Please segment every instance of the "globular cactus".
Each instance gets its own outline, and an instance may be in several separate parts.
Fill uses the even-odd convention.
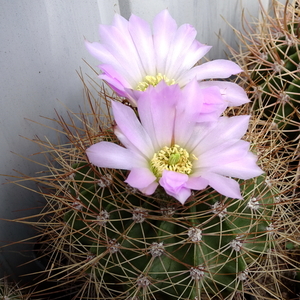
[[[40,190],[48,203],[43,212],[40,221],[34,224],[41,230],[42,258],[47,257],[49,261],[45,265],[46,279],[66,285],[75,299],[240,299],[245,294],[260,295],[262,282],[272,266],[272,284],[267,289],[269,294],[281,295],[281,291],[272,291],[273,286],[277,287],[283,265],[285,270],[295,270],[295,263],[290,267],[288,256],[282,252],[281,246],[291,239],[296,240],[296,230],[290,228],[298,224],[290,222],[291,217],[284,211],[292,205],[285,198],[294,199],[291,191],[295,189],[295,182],[291,180],[289,186],[278,184],[287,178],[286,162],[287,158],[283,147],[277,148],[281,136],[271,130],[269,125],[261,125],[260,119],[253,119],[245,139],[253,143],[253,151],[262,151],[260,165],[266,174],[247,181],[239,180],[244,200],[239,200],[225,197],[210,189],[194,192],[184,206],[159,188],[152,196],[146,196],[124,183],[127,175],[125,171],[104,169],[93,166],[86,160],[85,149],[99,140],[118,142],[112,131],[112,120],[108,109],[104,115],[104,106],[95,101],[89,112],[72,115],[83,122],[77,126],[72,118],[69,124],[64,120],[58,121],[71,143],[55,145],[40,140],[36,141],[52,156],[47,167],[52,174],[35,179],[44,187]],[[241,108],[227,110],[228,115],[245,114],[251,107],[247,105]],[[100,97],[109,105],[106,93],[101,92]],[[88,99],[92,97],[87,89]]]
[[[110,291],[112,299],[127,299],[137,297],[153,299],[189,299],[200,298],[203,292],[209,295],[228,294],[241,288],[241,282],[248,277],[248,265],[275,245],[267,238],[271,231],[272,209],[276,193],[267,186],[264,176],[241,183],[245,200],[236,200],[227,198],[209,190],[195,193],[184,207],[162,191],[157,191],[153,197],[147,197],[123,184],[122,173],[114,173],[93,168],[85,162],[72,165],[74,172],[74,179],[72,183],[71,194],[77,200],[71,204],[71,208],[64,216],[64,220],[74,233],[73,244],[85,250],[91,266],[87,270],[92,276],[96,276],[102,286]]]
[[[263,120],[271,119],[276,127],[285,135],[287,140],[293,140],[298,138],[300,125],[300,115],[299,111],[300,103],[300,54],[299,45],[300,37],[299,0],[287,1],[285,5],[276,0],[272,1],[273,11],[268,11],[262,8],[262,18],[249,26],[249,30],[244,34],[238,31],[235,31],[243,45],[239,54],[233,50],[234,57],[245,72],[245,88],[248,92],[250,98],[253,102],[253,108],[261,112]]]

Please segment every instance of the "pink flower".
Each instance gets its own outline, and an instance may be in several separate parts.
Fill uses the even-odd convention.
[[[195,38],[197,33],[194,27],[188,24],[184,24],[178,28],[176,23],[167,10],[163,10],[155,18],[152,25],[152,30],[148,23],[133,14],[128,21],[119,15],[115,15],[112,25],[100,25],[99,32],[102,43],[92,43],[85,41],[88,51],[102,63],[98,66],[102,72],[99,77],[108,83],[117,94],[130,100],[132,105],[136,106],[140,94],[150,86],[154,86],[161,81],[165,81],[169,85],[177,84],[182,87],[192,80],[197,78],[203,88],[209,85],[217,85],[222,89],[222,93],[233,102],[229,105],[239,105],[248,102],[246,94],[237,84],[219,81],[204,82],[203,79],[225,78],[242,71],[238,65],[228,60],[220,59],[204,63],[198,66],[194,66],[212,47],[200,43]]]
[[[138,98],[138,118],[133,109],[118,102],[112,101],[112,108],[116,124],[115,133],[123,146],[108,142],[100,142],[88,148],[86,152],[91,163],[99,167],[129,170],[130,172],[126,180],[129,185],[148,195],[153,194],[158,185],[162,186],[168,194],[176,198],[183,204],[191,194],[191,190],[200,190],[210,186],[223,195],[234,198],[241,198],[239,184],[230,177],[248,179],[262,174],[262,170],[256,165],[256,156],[249,151],[249,143],[240,139],[247,130],[250,116],[220,117],[226,106],[218,88],[213,86],[202,90],[194,79],[182,89],[177,85],[169,86],[163,82],[159,83],[156,88],[150,87]]]

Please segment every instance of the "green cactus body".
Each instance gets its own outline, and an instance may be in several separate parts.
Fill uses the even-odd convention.
[[[145,295],[150,299],[194,299],[202,294],[226,295],[241,289],[242,282],[247,276],[247,267],[274,246],[268,238],[272,214],[270,206],[274,204],[274,196],[266,184],[264,176],[240,183],[245,200],[236,200],[224,197],[211,190],[197,193],[183,206],[173,198],[165,194],[163,190],[159,190],[151,197],[147,197],[123,184],[124,176],[120,171],[112,176],[104,170],[92,167],[83,161],[72,166],[75,171],[71,187],[71,194],[76,199],[64,216],[64,220],[71,228],[75,245],[86,252],[91,263],[86,272],[94,275],[110,291],[113,299],[144,299]]]
[[[300,59],[299,44],[299,19],[291,13],[284,12],[285,17],[275,19],[268,15],[265,16],[265,20],[262,28],[257,32],[249,34],[251,40],[256,42],[247,44],[248,54],[242,53],[243,65],[246,60],[247,71],[249,75],[250,85],[254,103],[254,110],[262,110],[265,119],[270,119],[277,125],[279,130],[282,130],[289,140],[297,138],[299,134],[300,118],[299,110],[300,102],[300,90],[299,63]]]

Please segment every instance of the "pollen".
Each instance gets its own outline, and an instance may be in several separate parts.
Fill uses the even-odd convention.
[[[170,147],[164,146],[160,151],[156,152],[150,162],[151,167],[152,171],[157,178],[161,177],[164,170],[168,170],[189,175],[192,171],[193,166],[192,161],[198,159],[193,155],[189,154],[187,150],[175,144],[174,146]]]
[[[159,73],[155,76],[151,76],[149,75],[145,76],[144,81],[142,81],[137,85],[136,90],[141,91],[145,91],[150,85],[155,86],[160,82],[163,80],[168,85],[174,85],[176,80],[167,78],[166,75],[161,75],[163,74]]]

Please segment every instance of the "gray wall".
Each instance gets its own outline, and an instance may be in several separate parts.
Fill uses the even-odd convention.
[[[241,28],[242,7],[253,16],[258,16],[258,0],[110,0],[0,0],[0,64],[1,68],[0,93],[0,140],[1,150],[0,173],[12,175],[17,174],[14,170],[32,176],[43,168],[11,152],[12,151],[43,163],[43,155],[31,155],[40,151],[38,146],[20,136],[32,139],[36,134],[40,137],[47,136],[51,142],[56,142],[56,133],[52,130],[26,120],[29,119],[49,125],[53,125],[39,116],[55,117],[54,108],[62,115],[66,116],[65,109],[57,99],[75,112],[82,103],[82,85],[75,71],[81,69],[90,73],[82,59],[86,59],[91,65],[97,66],[97,62],[89,55],[84,46],[84,37],[91,41],[98,41],[97,30],[99,23],[110,24],[115,11],[128,18],[132,12],[149,21],[162,9],[167,8],[179,24],[189,23],[196,27],[199,41],[214,46],[209,55],[210,59],[225,57],[224,51],[225,47],[215,34],[220,33],[231,46],[236,47],[236,42],[232,31],[221,16],[237,28]],[[0,194],[0,218],[14,219],[36,213],[43,204],[43,200],[35,193],[11,184],[1,185]],[[18,245],[0,249],[0,275],[18,275],[27,269],[16,267],[32,258],[31,245]],[[0,244],[4,245],[30,237],[33,233],[33,229],[26,225],[0,221]],[[0,177],[1,183],[6,183],[5,177]],[[36,188],[32,183],[28,183],[29,188]],[[267,7],[270,2],[265,0],[263,4]]]

